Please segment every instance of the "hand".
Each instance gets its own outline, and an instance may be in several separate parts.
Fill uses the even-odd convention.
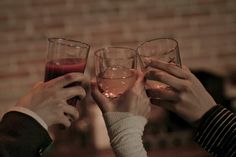
[[[174,64],[151,59],[147,61],[148,65],[154,68],[146,72],[146,79],[156,80],[166,84],[172,87],[164,90],[162,89],[151,89],[146,91],[148,95],[152,104],[160,106],[176,113],[181,117],[187,121],[193,124],[197,121],[211,108],[217,104],[200,82],[191,72],[188,68],[184,66],[181,68]]]
[[[133,86],[123,94],[119,97],[117,101],[112,101],[107,98],[98,90],[96,82],[92,82],[91,84],[92,88],[92,96],[98,105],[102,112],[102,113],[113,112],[128,112],[132,113],[136,115],[142,116],[147,118],[149,114],[150,110],[149,100],[145,93],[143,80],[144,76],[142,73],[138,73],[137,79]]]
[[[55,124],[62,124],[68,127],[71,125],[71,121],[76,119],[80,116],[76,108],[72,106],[67,104],[67,100],[75,96],[79,96],[81,101],[86,95],[85,87],[88,82],[83,74],[77,73],[71,73],[51,80],[47,82],[40,82],[35,85],[28,94],[24,96],[21,100],[19,100],[16,106],[24,107],[34,112],[42,118],[48,126]],[[74,82],[81,82],[83,86],[76,86],[64,88],[67,85]]]

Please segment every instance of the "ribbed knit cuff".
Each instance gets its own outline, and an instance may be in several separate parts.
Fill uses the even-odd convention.
[[[110,140],[111,145],[116,156],[117,157],[147,157],[147,155],[146,151],[143,146],[142,139],[142,138],[144,127],[147,122],[146,118],[145,118],[141,116],[136,116],[130,113],[118,112],[111,112],[104,114],[104,118],[107,128]]]

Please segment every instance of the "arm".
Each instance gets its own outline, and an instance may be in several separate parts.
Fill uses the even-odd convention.
[[[52,141],[49,136],[47,129],[50,126],[56,124],[61,124],[67,127],[71,125],[72,121],[78,118],[79,114],[76,108],[67,104],[67,100],[75,96],[79,96],[82,100],[85,97],[86,93],[83,87],[79,86],[64,88],[67,85],[74,82],[81,82],[82,85],[86,83],[86,79],[82,74],[76,73],[71,73],[43,83],[39,83],[32,88],[32,90],[18,101],[15,107],[5,114],[0,124],[0,156],[7,157],[31,157],[38,156],[43,153],[43,152]]]
[[[0,124],[0,156],[3,157],[31,157],[41,155],[44,150],[50,145],[52,141],[48,133],[37,121],[30,117],[22,113],[18,112],[9,112],[4,115],[2,120]]]
[[[235,156],[236,154],[236,115],[231,112],[222,106],[221,105],[217,105],[208,111],[203,117],[199,126],[196,130],[194,136],[194,141],[200,145],[203,148],[214,156],[222,156],[226,157],[231,156]]]
[[[160,81],[170,86],[169,90],[164,90],[154,89],[147,92],[153,104],[160,106],[176,113],[181,117],[187,121],[192,125],[198,128],[196,131],[194,140],[201,146],[209,152],[215,156],[235,156],[236,150],[236,122],[235,115],[226,109],[221,106],[217,105],[215,101],[205,89],[198,79],[193,75],[187,67],[180,68],[173,64],[163,62],[156,60],[148,60],[149,64],[153,69],[147,72],[146,75],[147,79],[150,79]],[[156,99],[157,96],[162,99]]]
[[[149,101],[144,91],[143,82],[143,75],[139,73],[139,76],[133,87],[122,95],[116,102],[112,102],[101,94],[97,88],[96,84],[92,82],[92,95],[95,101],[98,105],[103,113],[103,115],[106,125],[110,139],[111,146],[114,152],[117,157],[146,157],[147,155],[146,151],[143,146],[142,138],[144,127],[147,121],[146,119],[148,116],[150,110]]]
[[[147,121],[148,120],[144,117],[131,114],[133,113],[123,112],[109,112],[104,114],[104,118],[108,132],[109,137],[110,139],[110,143],[113,150],[117,157],[144,157],[148,156],[143,146],[142,140],[143,130],[144,132],[144,127]]]

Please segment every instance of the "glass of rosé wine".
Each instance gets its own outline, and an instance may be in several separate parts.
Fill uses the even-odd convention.
[[[105,47],[107,48],[102,48],[96,51],[95,52],[95,67],[97,83],[99,90],[107,97],[114,100],[114,99],[119,97],[121,95],[132,86],[136,79],[136,75],[134,70],[138,69],[137,68],[137,58],[136,51],[130,48],[122,47]]]
[[[45,76],[44,80],[45,82],[50,80],[68,73],[75,72],[77,72],[84,73],[84,72],[86,65],[90,47],[88,44],[80,42],[81,41],[70,40],[62,38],[48,38],[48,48],[46,64],[45,69]],[[68,100],[68,104],[75,106],[76,106],[78,99],[79,98],[75,97]],[[73,86],[78,85],[80,83],[76,82],[65,87]]]
[[[158,39],[154,39],[143,42],[142,44],[138,46],[137,51],[141,68],[144,71],[150,70],[152,68],[145,64],[144,60],[150,58],[159,60],[178,65],[180,68],[181,66],[181,61],[180,56],[178,43],[175,39],[169,38],[156,38]],[[145,84],[145,88],[148,89],[156,89],[167,90],[171,88],[167,85],[158,81],[150,80],[146,80]]]

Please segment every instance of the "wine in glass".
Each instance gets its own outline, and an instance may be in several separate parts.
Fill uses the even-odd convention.
[[[45,82],[60,76],[67,74],[67,73],[76,72],[84,73],[84,72],[86,65],[90,47],[88,44],[78,41],[70,40],[62,38],[49,38],[48,41],[48,51],[46,64],[45,69],[45,78],[44,80]],[[76,106],[78,99],[79,98],[75,97],[70,99],[69,98],[68,103],[71,105]],[[80,83],[76,82],[65,87],[67,87],[77,85]]]
[[[144,60],[147,59],[151,58],[157,60],[165,61],[166,62],[175,64],[181,67],[181,61],[180,56],[178,43],[175,39],[169,38],[156,38],[158,39],[154,39],[147,41],[143,42],[139,47],[138,45],[137,51],[139,58],[140,64],[143,71],[151,70],[152,68],[145,64]],[[147,89],[151,89],[168,90],[170,87],[167,85],[158,81],[150,80],[146,80],[145,87]]]
[[[95,63],[96,77],[99,90],[107,97],[111,99],[113,99],[117,98],[121,95],[132,86],[136,79],[135,71],[134,71],[137,67],[137,56],[135,50],[129,48],[123,47],[105,47],[107,48],[102,48],[96,51],[95,54]]]

